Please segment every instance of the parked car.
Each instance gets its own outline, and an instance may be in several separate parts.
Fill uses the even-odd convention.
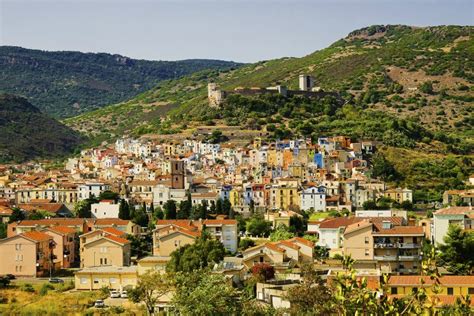
[[[105,306],[105,304],[103,300],[96,300],[94,304],[94,307],[99,308],[104,308]]]
[[[123,292],[122,290],[120,297],[123,298],[128,298],[128,295],[126,290],[124,290]]]
[[[119,291],[115,290],[114,290],[110,292],[110,297],[113,298],[120,298],[121,294]]]
[[[50,278],[49,281],[51,283],[64,283],[64,280],[63,280],[59,278]]]

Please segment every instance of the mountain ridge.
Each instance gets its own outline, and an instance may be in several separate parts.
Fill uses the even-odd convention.
[[[240,63],[208,59],[191,59],[180,61],[154,61],[131,58],[117,54],[99,53],[85,53],[73,51],[47,51],[32,49],[28,49],[16,46],[0,46],[0,92],[21,95],[37,105],[41,110],[56,117],[69,117],[114,103],[128,99],[155,86],[161,80],[177,78],[204,69],[226,69],[240,66]]]

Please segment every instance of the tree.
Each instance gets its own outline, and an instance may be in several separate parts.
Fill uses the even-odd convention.
[[[224,257],[226,251],[223,245],[220,241],[214,239],[210,239],[206,232],[203,232],[203,236],[197,238],[195,244],[189,244],[179,248],[171,253],[171,259],[167,265],[166,269],[170,272],[189,272],[207,267],[212,264],[221,262]]]
[[[230,219],[234,217],[230,215],[234,212],[233,211],[232,206],[229,200],[230,199],[225,198],[222,203],[222,208],[223,214],[228,215]]]
[[[438,264],[447,268],[451,273],[466,275],[474,274],[474,233],[463,231],[458,225],[450,225],[447,235],[443,238],[445,244],[439,245],[439,256]]]
[[[369,201],[365,201],[362,206],[363,206],[364,211],[365,210],[374,210],[378,209],[378,207],[376,201],[372,200],[367,200]]]
[[[172,284],[171,280],[169,276],[152,270],[150,270],[143,274],[139,275],[137,285],[136,287],[128,290],[127,293],[129,300],[135,303],[143,302],[145,305],[149,316],[154,314],[155,307],[160,298],[168,293],[172,290]]]
[[[129,220],[130,218],[130,207],[128,203],[125,199],[121,199],[119,207],[119,218],[125,220]]]
[[[48,218],[54,217],[55,214],[44,210],[35,210],[31,212],[30,212],[28,216],[28,219],[32,220],[36,220]]]
[[[274,278],[275,274],[275,272],[274,267],[267,263],[257,263],[252,266],[251,271],[253,275],[259,283],[260,282],[265,282]]]
[[[93,197],[77,202],[74,208],[75,213],[77,218],[91,218],[92,216],[91,209],[91,205],[99,202],[99,200],[92,196]]]
[[[176,202],[173,200],[169,200],[164,204],[163,208],[164,210],[164,215],[165,219],[176,219],[177,215],[177,213]]]
[[[175,293],[172,300],[172,304],[177,313],[181,315],[237,315],[241,314],[241,301],[238,293],[226,279],[223,275],[217,274],[212,274],[204,270],[197,270],[190,273],[177,273],[175,279]]]
[[[2,222],[0,222],[0,239],[3,239],[7,237],[7,224]]]
[[[382,155],[381,153],[376,153],[378,154],[375,154],[372,160],[372,176],[376,177],[380,177],[383,181],[393,181],[397,179],[397,173],[393,164]]]
[[[9,219],[9,223],[11,223],[23,220],[25,219],[25,215],[23,211],[18,208],[14,207],[13,209],[12,207],[12,214],[11,214]]]
[[[408,211],[413,211],[414,209],[413,203],[410,201],[406,200],[404,201],[400,204],[400,206],[401,208]]]
[[[119,197],[119,195],[118,193],[107,190],[108,191],[103,191],[99,196],[99,200],[113,200],[114,202],[118,201]]]
[[[158,206],[154,211],[153,218],[156,220],[160,220],[164,218],[164,213],[161,207]]]
[[[147,214],[145,209],[143,207],[141,208],[135,212],[134,211],[134,216],[132,219],[133,222],[141,226],[142,227],[147,227],[149,223],[149,219],[148,214]]]
[[[216,202],[216,213],[219,214],[226,214],[223,211],[223,201],[220,197]]]
[[[244,250],[255,246],[255,241],[251,239],[245,238],[244,238],[240,240],[239,244],[239,248],[242,250]]]
[[[287,226],[283,224],[280,224],[275,231],[273,231],[270,235],[270,241],[275,242],[277,241],[290,239],[294,237],[295,237],[294,233],[290,232]]]
[[[216,214],[216,202],[213,200],[211,200],[210,208],[209,210],[210,214]]]
[[[290,218],[289,227],[289,231],[296,235],[300,236],[304,234],[307,230],[307,220],[308,219],[303,216],[294,215]]]
[[[267,236],[270,232],[272,227],[272,223],[262,218],[264,217],[252,217],[246,224],[246,230],[250,235],[257,236]]]
[[[301,274],[302,282],[296,286],[289,288],[285,297],[290,303],[290,315],[306,315],[310,310],[312,315],[330,315],[332,311],[328,303],[332,300],[332,293],[320,276],[310,264],[306,264],[301,267]]]
[[[314,253],[315,259],[322,260],[327,259],[329,256],[329,248],[325,248],[327,247],[317,245],[315,248]]]

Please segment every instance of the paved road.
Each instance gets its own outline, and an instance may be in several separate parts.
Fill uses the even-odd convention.
[[[48,282],[49,278],[43,278],[25,277],[19,277],[13,280],[12,279],[12,283],[24,283],[39,284],[43,283]],[[72,277],[61,277],[60,279],[64,280],[65,283],[69,281],[74,281],[74,278]]]
[[[127,298],[111,298],[109,297],[105,299],[104,302],[106,305],[107,306],[124,306],[125,303],[129,302]]]

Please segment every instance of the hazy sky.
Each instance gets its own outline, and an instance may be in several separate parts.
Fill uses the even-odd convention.
[[[312,0],[254,0],[250,1],[224,0],[207,1],[195,0],[154,1],[148,0],[85,0],[81,1],[65,0],[48,1],[38,0],[0,0],[0,44],[48,50],[75,50],[87,52],[101,52],[116,53],[136,58],[170,60],[193,58],[213,58],[249,62],[286,56],[303,56],[315,50],[323,48],[355,29],[374,24],[404,24],[420,26],[448,24],[474,25],[474,0],[448,0],[444,1],[428,0]]]

